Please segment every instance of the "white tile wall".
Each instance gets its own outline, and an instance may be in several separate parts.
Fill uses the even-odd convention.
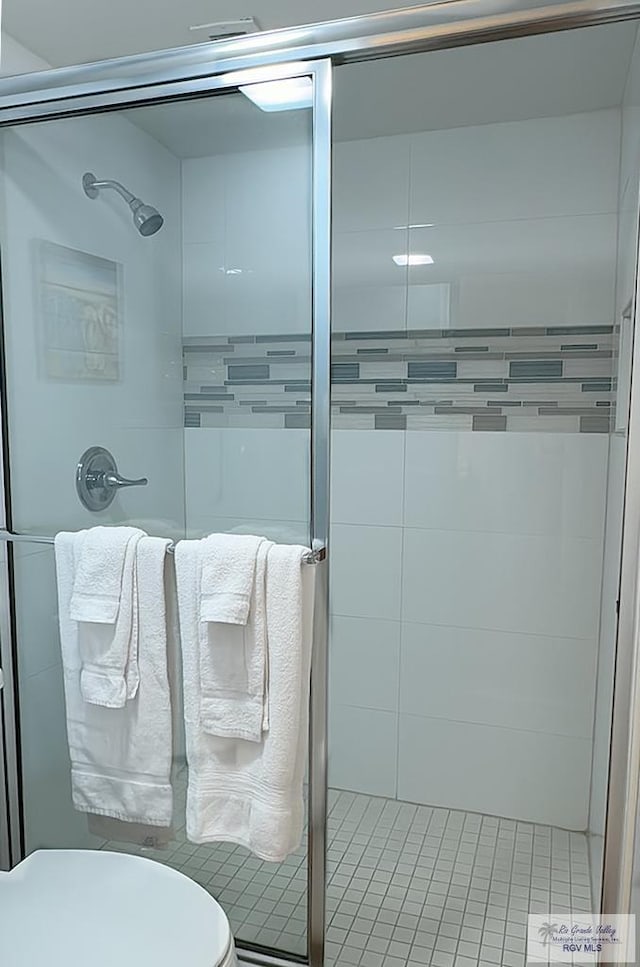
[[[466,723],[589,739],[592,735],[596,654],[596,640],[554,638],[450,626],[423,625],[405,622],[402,626],[402,668],[400,692],[400,707],[403,712]]]
[[[227,332],[225,298],[228,279],[225,273],[225,253],[223,240],[216,239],[212,241],[193,243],[185,241],[183,247],[183,315],[190,325],[184,334],[206,334],[212,332]]]
[[[332,788],[352,790],[355,786],[358,790],[369,794],[394,798],[396,794],[396,760],[398,719],[395,713],[332,703],[329,722],[329,783]]]
[[[587,824],[591,741],[537,732],[519,731],[405,714],[399,716],[398,769],[398,798],[405,800],[455,808],[472,803],[474,812],[558,825],[565,828],[583,830]],[[563,765],[556,770],[552,767],[555,762]]]
[[[565,537],[541,537],[528,535],[407,529],[405,533],[403,567],[403,620],[432,624],[447,625],[586,639],[594,637],[598,626],[602,547],[599,542]]]
[[[394,229],[398,226],[406,226],[409,212],[409,173],[410,159],[407,139],[402,137],[388,137],[361,141],[341,142],[334,146],[334,171],[333,194],[334,228],[337,233],[365,231],[376,229]]]
[[[377,710],[395,712],[398,708],[398,699],[401,625],[399,621],[365,618],[357,618],[333,615],[331,622],[330,647],[330,693],[332,701],[341,705],[348,705]]]
[[[218,155],[202,158],[189,159],[182,162],[182,207],[183,239],[184,245],[203,243],[224,242],[226,226],[226,209],[227,179],[229,168],[226,156]],[[185,295],[189,287],[185,285]]]
[[[182,164],[183,199],[184,331],[186,335],[243,334],[309,332],[311,323],[310,250],[311,159],[310,143],[285,148],[184,160]]]
[[[602,265],[596,265],[594,277],[567,271],[563,276],[554,271],[538,275],[528,270],[519,271],[512,269],[487,275],[467,274],[460,283],[457,322],[461,328],[510,323],[514,326],[563,325],[600,324],[604,302],[603,290],[611,295],[613,291],[613,277],[602,270]],[[609,239],[614,222],[610,216],[585,216],[585,229],[589,221],[595,230],[602,230]]]
[[[343,431],[337,430],[332,435],[331,517],[333,522],[339,524],[364,524],[398,526],[403,522],[403,492],[405,436],[400,433],[375,433],[358,430]]]
[[[397,797],[581,829],[586,825],[591,758],[608,440],[590,435],[434,433],[335,430],[333,434],[332,631],[330,673],[333,779],[340,787],[373,792],[372,777],[360,761],[361,733],[351,722],[379,725],[395,714],[398,722]],[[542,764],[557,740],[559,756],[571,755],[572,765],[550,784]],[[494,756],[483,772],[471,760],[478,756]],[[379,767],[385,772],[390,764],[379,755]],[[544,788],[531,794],[535,782]]]
[[[310,186],[311,160],[309,143],[285,148],[191,159],[182,161],[183,235],[183,326],[185,335],[310,333],[311,321],[310,298]],[[202,428],[184,431],[186,533],[194,537],[217,529],[261,533],[276,540],[309,543],[310,435],[308,430]]]
[[[333,614],[342,616],[399,619],[401,612],[402,529],[398,527],[386,527],[334,524],[331,531],[332,552],[331,589]]]
[[[309,521],[309,430],[286,430],[251,428],[203,428],[185,430],[185,474],[187,526],[192,526],[194,516],[260,519],[305,522]]]
[[[469,433],[415,431],[406,434],[405,526],[431,529],[548,536],[564,535],[602,541],[608,441],[606,435],[595,439],[581,434]]]
[[[352,331],[399,330],[406,328],[407,308],[407,288],[404,279],[399,285],[397,280],[403,276],[399,271],[396,280],[383,283],[378,280],[372,280],[370,284],[365,283],[355,284],[348,278],[343,286],[334,286],[332,314],[333,322],[336,331],[348,330]],[[346,250],[347,246],[336,237],[336,253],[339,246]],[[353,236],[344,236],[352,241]],[[399,246],[391,246],[395,250]]]
[[[537,326],[596,324],[609,317],[614,294],[615,270],[610,256],[614,249],[617,226],[616,213],[508,220],[491,222],[436,224],[432,227],[410,230],[410,252],[430,254],[435,264],[409,268],[409,288],[431,282],[449,282],[457,293],[451,323],[456,328]],[[420,302],[410,298],[409,328],[424,328],[426,324],[420,312]]]
[[[393,261],[393,256],[407,253],[407,232],[392,229],[334,233],[333,262],[333,288],[334,292],[333,325],[336,331],[405,329],[407,324],[407,269],[397,266]]]
[[[394,328],[524,326],[598,323],[609,316],[615,281],[615,266],[611,257],[617,228],[620,111],[610,110],[562,117],[468,127],[338,144],[335,151],[334,322],[337,329],[390,329]],[[392,255],[406,252],[431,254],[434,264],[407,270],[393,265]],[[450,313],[434,304],[433,293],[426,286],[439,284],[451,286]]]
[[[450,281],[438,282],[433,280],[433,273],[429,274],[428,270],[423,273],[424,283],[420,279],[420,275],[413,267],[409,270],[411,282],[407,296],[407,329],[421,329],[428,328],[443,329],[450,328],[452,316],[452,299],[455,295],[454,286]]]

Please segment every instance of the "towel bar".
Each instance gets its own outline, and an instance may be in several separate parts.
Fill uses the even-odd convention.
[[[0,530],[0,541],[26,543],[32,543],[50,545],[54,545],[54,538],[50,537],[15,533],[5,530]],[[304,559],[304,563],[311,564],[318,564],[326,558],[326,547],[323,546],[310,551]],[[176,542],[173,542],[167,547],[168,553],[174,553]]]

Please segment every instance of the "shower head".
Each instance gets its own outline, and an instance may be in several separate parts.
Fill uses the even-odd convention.
[[[137,206],[135,208],[132,202],[130,206],[133,212],[133,217],[134,223],[140,234],[144,236],[149,236],[155,234],[163,225],[163,218],[157,210],[152,206],[142,203],[140,199],[136,199]]]
[[[113,189],[124,198],[132,211],[134,224],[141,235],[148,236],[155,234],[162,227],[164,219],[161,214],[152,206],[145,204],[142,200],[131,193],[118,182],[111,180],[98,181],[92,173],[88,172],[83,175],[82,183],[85,194],[92,199],[97,198],[100,190],[106,188]]]

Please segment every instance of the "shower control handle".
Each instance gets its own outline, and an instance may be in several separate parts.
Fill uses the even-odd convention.
[[[116,472],[104,474],[104,485],[115,488],[122,488],[140,486],[146,486],[149,480],[145,477],[137,479],[126,479]]]
[[[93,512],[98,512],[107,508],[112,502],[120,489],[148,485],[148,478],[130,479],[119,474],[115,459],[109,451],[102,447],[94,446],[85,451],[78,462],[76,470],[76,488],[78,496],[84,507]]]

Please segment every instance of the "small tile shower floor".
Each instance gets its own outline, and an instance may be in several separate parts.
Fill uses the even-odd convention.
[[[336,967],[524,967],[527,914],[591,909],[586,836],[555,828],[459,811],[421,806],[332,789],[328,821],[327,966]],[[283,864],[266,864],[232,843],[197,847],[187,842],[183,829],[178,831],[172,853],[163,853],[161,859],[201,883],[224,907],[238,942],[262,945],[303,955],[306,943],[306,863],[304,846]]]

